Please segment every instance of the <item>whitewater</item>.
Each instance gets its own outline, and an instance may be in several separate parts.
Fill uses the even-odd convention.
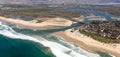
[[[63,42],[71,47],[67,47],[57,42],[51,41],[48,40],[42,37],[38,36],[37,38],[35,37],[34,37],[20,33],[17,32],[10,27],[10,26],[2,24],[2,22],[0,22],[0,34],[7,37],[14,39],[19,39],[31,41],[39,43],[46,47],[49,47],[53,54],[57,57],[102,57],[100,55],[96,53],[92,53],[85,50],[79,47],[69,43],[62,40],[60,41]]]

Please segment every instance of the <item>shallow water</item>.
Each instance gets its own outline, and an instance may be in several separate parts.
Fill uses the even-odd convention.
[[[85,50],[78,46],[71,43],[67,42],[60,38],[50,35],[51,33],[67,29],[67,28],[71,28],[70,27],[54,30],[38,31],[19,29],[13,29],[10,27],[6,25],[0,24],[0,44],[1,42],[0,49],[0,57],[103,57],[108,56],[106,57],[111,57],[111,56],[105,53],[101,52],[99,53],[92,53]],[[44,32],[46,33],[43,33]],[[102,53],[102,56],[101,54]]]

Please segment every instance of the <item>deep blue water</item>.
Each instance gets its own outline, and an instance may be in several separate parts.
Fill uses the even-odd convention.
[[[70,44],[66,43],[67,42],[58,38],[59,37],[52,36],[49,34],[60,31],[65,31],[63,30],[69,29],[74,27],[78,27],[82,25],[82,23],[77,23],[75,24],[70,25],[72,26],[57,29],[49,30],[38,30],[36,31],[28,29],[21,29],[13,28],[13,30],[14,30],[18,33],[19,33],[32,36],[32,35],[39,36],[38,38],[41,37],[45,38],[45,42],[46,40],[45,44],[47,41],[51,41],[48,44],[51,44],[52,41],[52,44],[54,44],[49,47],[44,46],[42,43],[39,43],[32,41],[21,39],[14,39],[11,37],[7,37],[0,34],[0,57],[55,57],[56,54],[55,53],[53,54],[54,51],[49,49],[52,47],[52,48],[58,46],[60,47],[57,47],[58,51],[56,51],[56,53],[60,51],[62,51],[64,53],[62,50],[66,49],[65,50],[67,49],[61,47],[63,47],[63,46],[66,47],[70,49],[71,50],[65,51],[66,54],[71,56],[72,57],[76,57],[78,56],[74,56],[78,53],[79,55],[83,55],[87,57],[99,57],[97,56],[96,55],[96,54],[100,56],[101,57],[113,57],[108,54],[103,52],[101,52],[99,51],[95,53],[92,53],[92,56],[91,53],[86,51],[83,49],[82,49],[78,46],[77,45],[75,46],[72,44],[68,43]],[[86,13],[86,12],[90,14],[98,15],[104,17],[109,21],[111,21],[114,19],[111,19],[111,16],[114,16],[110,14],[105,12],[98,12],[84,9],[78,8],[67,8],[64,10],[71,11],[81,11]],[[31,18],[25,18],[26,21],[31,20],[33,19]],[[71,44],[72,45],[75,47],[73,48],[71,48]],[[15,16],[13,16],[13,18],[18,18]],[[63,55],[63,56],[60,57],[67,57]],[[71,53],[73,52],[78,52],[76,53]],[[61,55],[62,55],[62,53],[58,53]],[[0,31],[2,31],[1,29]],[[57,44],[61,44],[59,45]],[[57,45],[54,45],[55,44]],[[61,46],[60,45],[61,45],[63,45]]]
[[[77,45],[74,45],[69,43],[65,41],[60,38],[53,36],[50,34],[52,33],[60,31],[65,31],[63,30],[69,29],[75,27],[81,26],[83,24],[77,23],[75,24],[73,24],[70,26],[62,28],[50,30],[38,30],[36,31],[28,29],[20,29],[16,28],[12,29],[11,27],[4,25],[1,24],[0,27],[1,28],[0,31],[0,57],[57,57],[55,56],[60,57],[66,57],[70,56],[71,57],[100,57],[98,56],[103,57],[112,57],[108,54],[103,52],[91,53],[81,48]],[[33,37],[36,36],[38,37]],[[15,33],[14,31],[15,29]],[[51,49],[52,47],[52,51]],[[20,33],[22,34],[19,34]],[[27,36],[24,36],[25,35]],[[24,37],[21,37],[22,36]],[[35,40],[36,39],[38,40]],[[32,40],[34,41],[31,41]]]
[[[52,52],[46,50],[50,49],[48,47],[44,47],[43,45],[30,41],[28,41],[17,39],[11,39],[11,38],[0,35],[0,57],[55,57],[52,53]]]

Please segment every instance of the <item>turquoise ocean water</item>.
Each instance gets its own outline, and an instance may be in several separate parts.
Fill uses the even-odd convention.
[[[36,31],[32,30],[24,29],[11,28],[10,26],[5,25],[1,23],[0,24],[0,57],[112,57],[112,56],[106,53],[102,52],[98,51],[100,52],[92,53],[87,51],[83,49],[75,44],[64,41],[65,40],[51,35],[51,33],[64,30],[71,28],[78,25],[79,24],[75,24],[70,27],[63,28],[59,29],[52,30]]]

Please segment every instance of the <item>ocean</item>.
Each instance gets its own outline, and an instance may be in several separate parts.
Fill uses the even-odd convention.
[[[63,28],[55,30],[38,31],[36,31],[27,29],[23,29],[13,28],[7,25],[5,25],[0,22],[0,57],[112,57],[112,56],[106,53],[99,51],[92,53],[93,52],[89,52],[83,49],[79,46],[77,44],[66,42],[65,40],[55,36],[51,35],[51,33],[67,29],[67,28],[71,28],[72,27]]]

